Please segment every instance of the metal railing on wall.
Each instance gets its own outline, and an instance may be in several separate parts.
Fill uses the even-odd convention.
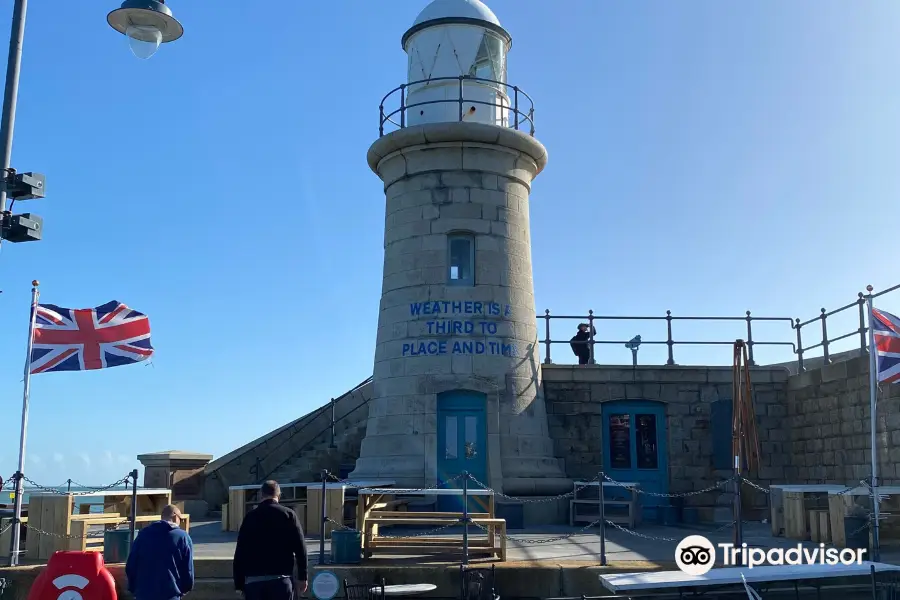
[[[369,403],[366,399],[340,417],[336,417],[336,404],[351,396],[373,380],[369,377],[338,398],[331,398],[329,403],[319,408],[311,414],[311,418],[298,427],[279,443],[273,447],[263,456],[257,456],[249,469],[249,473],[258,482],[262,482],[309,447],[321,442],[319,438],[330,430],[330,447],[335,449],[336,424],[353,414],[362,407]],[[318,417],[330,411],[330,421],[314,433],[309,440],[272,468],[264,469],[263,462],[269,458],[297,435],[312,425]]]
[[[799,318],[779,317],[757,317],[748,310],[744,316],[676,316],[667,310],[665,316],[619,316],[597,315],[590,309],[586,315],[553,315],[548,309],[537,319],[544,321],[544,339],[539,342],[544,346],[544,364],[553,364],[552,346],[560,344],[570,345],[572,339],[553,339],[551,333],[551,320],[577,321],[588,325],[588,339],[584,342],[589,352],[589,364],[596,364],[594,353],[596,345],[619,345],[631,349],[635,366],[637,348],[644,345],[667,346],[667,365],[675,365],[675,346],[707,346],[734,345],[735,339],[698,341],[677,339],[675,321],[742,322],[746,324],[746,340],[749,357],[748,364],[756,366],[754,346],[774,346],[789,347],[796,358],[798,370],[804,371],[805,354],[822,347],[824,364],[831,364],[832,353],[831,344],[859,335],[859,347],[862,352],[868,351],[866,295],[859,293],[856,300],[839,308],[829,311],[823,308],[818,316],[803,322]],[[595,325],[600,321],[666,321],[666,339],[645,340],[638,336],[628,341],[599,339],[595,337]],[[858,327],[848,332],[844,329],[841,334],[830,337],[827,319],[854,308],[858,311]],[[776,323],[787,323],[792,331],[785,329],[783,339],[767,340],[754,339],[754,324],[763,322]],[[816,342],[804,347],[803,328],[817,324],[822,337]],[[872,295],[873,300],[900,289],[899,284]]]
[[[516,130],[527,129],[531,136],[535,135],[534,118],[534,104],[530,96],[519,88],[500,81],[470,76],[459,76],[455,77],[440,77],[415,81],[400,85],[384,96],[379,107],[380,117],[379,136],[385,135],[385,125],[389,123],[400,129],[408,127],[407,112],[411,109],[436,104],[458,104],[458,121],[462,122],[467,113],[464,108],[465,104],[493,107],[508,112],[511,118],[505,126]],[[445,98],[407,104],[407,97],[409,88],[433,83],[458,81],[457,96],[453,98]],[[465,97],[466,83],[472,83],[506,90],[506,94],[510,99],[508,104],[492,102]],[[385,104],[391,100],[397,95],[400,107],[385,113]]]
[[[796,330],[797,358],[799,370],[804,371],[804,353],[822,347],[824,364],[831,364],[831,354],[830,345],[858,334],[860,342],[860,349],[864,352],[868,352],[866,296],[860,291],[856,300],[839,308],[829,311],[824,308],[820,308],[820,315],[806,321],[796,319],[792,327]],[[855,307],[858,309],[859,327],[855,330],[833,337],[829,337],[829,333],[827,319]],[[821,330],[821,341],[807,347],[803,346],[802,328],[817,323],[819,323]],[[877,298],[900,289],[899,284],[872,295],[873,300]]]
[[[673,316],[671,311],[666,311],[666,316],[615,316],[595,315],[591,309],[587,315],[552,315],[549,310],[545,310],[545,314],[538,319],[544,319],[545,337],[541,342],[544,346],[545,358],[543,363],[552,364],[552,344],[570,344],[571,340],[551,340],[550,324],[552,320],[560,320],[579,321],[587,324],[589,337],[586,343],[590,355],[589,364],[596,364],[593,348],[597,345],[617,345],[629,347],[640,345],[667,345],[667,365],[676,365],[674,351],[675,345],[724,345],[733,346],[735,340],[721,341],[704,341],[676,340],[673,334],[673,321],[725,321],[746,323],[747,337],[745,341],[748,348],[750,366],[755,364],[754,347],[758,345],[767,346],[789,346],[796,352],[795,344],[790,341],[759,341],[753,339],[753,322],[783,322],[793,325],[793,319],[788,317],[754,317],[749,310],[744,317],[704,316]],[[628,341],[620,340],[603,340],[594,338],[595,324],[599,321],[666,321],[667,338],[663,340],[644,340],[638,337]]]

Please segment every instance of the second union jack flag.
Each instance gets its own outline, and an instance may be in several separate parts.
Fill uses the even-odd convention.
[[[31,369],[32,374],[60,371],[94,370],[136,363],[150,358],[154,351],[150,341],[150,324],[147,316],[117,301],[112,301],[101,306],[90,309],[70,309],[48,304],[39,304],[36,310]]]
[[[873,309],[873,332],[876,349],[877,365],[877,378],[879,382],[900,383],[900,318],[889,313]]]

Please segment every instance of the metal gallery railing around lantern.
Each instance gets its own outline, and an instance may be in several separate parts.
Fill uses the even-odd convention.
[[[419,107],[437,104],[458,104],[458,121],[462,122],[466,113],[464,109],[464,104],[473,104],[492,107],[508,112],[512,117],[504,127],[518,130],[527,128],[529,135],[534,136],[535,132],[534,119],[534,103],[530,96],[519,88],[500,81],[470,76],[459,76],[455,77],[439,77],[415,81],[402,84],[385,95],[380,103],[379,136],[385,136],[385,125],[389,123],[400,129],[408,127],[407,111]],[[453,98],[445,98],[407,104],[408,90],[413,87],[448,81],[458,81],[457,96]],[[502,88],[507,90],[507,95],[510,99],[510,103],[506,104],[465,97],[466,83],[470,82],[488,87]],[[399,91],[399,108],[386,113],[385,104],[395,96]]]

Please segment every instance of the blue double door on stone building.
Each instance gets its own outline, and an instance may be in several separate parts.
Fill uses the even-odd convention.
[[[437,394],[437,473],[439,488],[463,489],[462,473],[467,472],[475,479],[487,485],[487,461],[486,394],[465,390],[456,390]],[[437,511],[458,512],[463,510],[462,496],[437,496]],[[469,497],[468,508],[470,512],[487,512],[486,496]],[[467,484],[470,489],[481,487],[469,478]]]
[[[602,406],[605,439],[603,450],[603,460],[604,472],[615,481],[639,484],[641,490],[659,494],[667,494],[669,487],[665,407],[662,403],[651,401],[623,401],[604,402]],[[640,497],[644,520],[656,522],[669,519],[670,512],[668,498],[643,494]],[[609,497],[627,496],[628,491],[618,491],[607,486],[604,493]]]

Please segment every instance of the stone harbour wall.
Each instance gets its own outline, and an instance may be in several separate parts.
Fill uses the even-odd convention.
[[[542,365],[550,434],[558,457],[563,462],[566,475],[574,479],[593,479],[603,467],[603,452],[607,449],[603,421],[604,403],[619,400],[649,400],[663,403],[666,417],[669,478],[669,493],[682,493],[703,489],[730,476],[730,470],[721,468],[729,463],[730,445],[730,419],[725,415],[726,434],[718,440],[725,448],[715,448],[713,405],[718,402],[730,405],[732,396],[732,367],[642,366],[635,368],[620,366],[598,366]],[[783,482],[789,447],[784,425],[787,402],[788,371],[782,367],[770,368],[762,367],[751,369],[761,455],[760,472],[751,478],[763,485]],[[708,506],[715,505],[721,493],[707,493],[686,498],[685,505]],[[726,453],[723,464],[720,456],[718,466],[714,456],[714,450]],[[751,503],[759,504],[762,499],[757,498]]]
[[[792,460],[784,467],[784,480],[788,483],[807,484],[821,483],[854,485],[871,475],[870,397],[869,390],[869,359],[867,355],[798,374],[790,378],[787,393],[787,416],[785,430],[788,441],[788,453]],[[900,385],[883,384],[878,395],[876,440],[881,485],[900,485]]]

